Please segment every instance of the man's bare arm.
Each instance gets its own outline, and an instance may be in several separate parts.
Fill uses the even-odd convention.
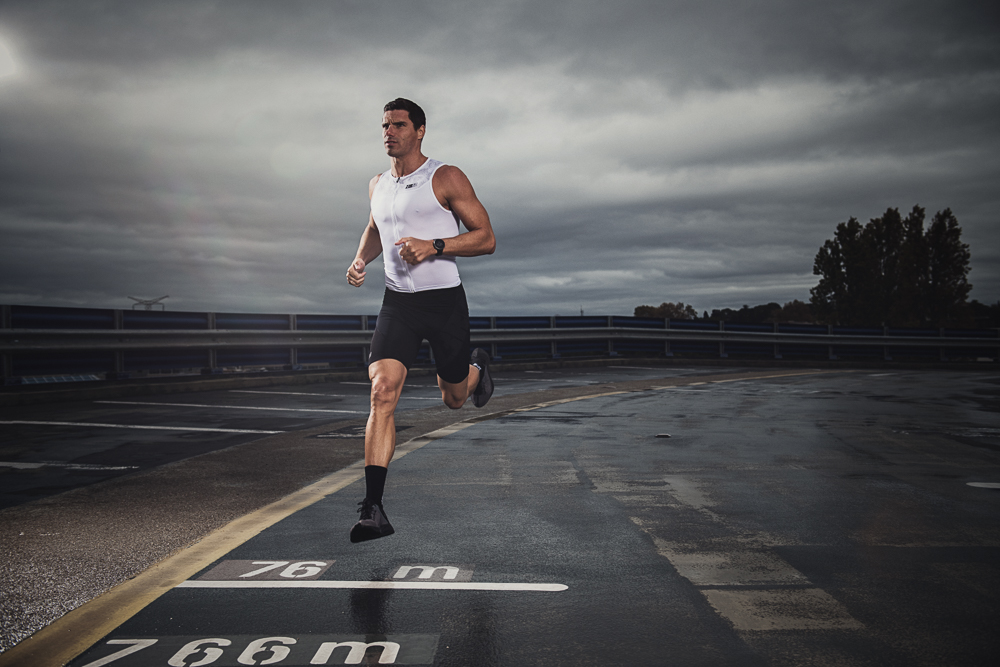
[[[445,243],[443,254],[454,256],[471,257],[494,253],[496,246],[495,237],[487,211],[477,197],[470,181],[461,170],[454,166],[446,165],[438,169],[433,178],[433,190],[441,204],[456,214],[468,231],[453,237],[443,239]],[[405,237],[399,240],[396,245],[401,246],[400,253],[403,259],[411,264],[416,264],[436,254],[432,240]]]
[[[370,213],[368,222],[362,235],[357,253],[347,273],[348,283],[359,288],[364,282],[366,265],[380,255],[382,251],[382,246],[379,232],[372,215]],[[376,175],[369,183],[369,197],[371,198],[374,188],[380,177]]]

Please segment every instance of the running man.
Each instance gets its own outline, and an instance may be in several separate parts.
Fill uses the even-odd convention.
[[[346,274],[349,284],[359,287],[365,282],[365,267],[382,253],[384,257],[386,288],[371,344],[369,371],[371,382],[371,409],[365,436],[366,497],[360,504],[360,519],[349,532],[352,543],[388,536],[394,532],[383,510],[382,499],[388,467],[396,446],[394,414],[408,370],[425,338],[431,345],[436,365],[438,385],[445,405],[459,410],[471,395],[476,406],[483,407],[493,393],[488,354],[478,347],[469,358],[470,342],[468,306],[455,258],[493,254],[496,243],[489,216],[463,171],[424,156],[420,148],[427,127],[424,111],[414,102],[399,97],[384,106],[383,142],[392,166],[369,182],[371,212],[355,258]],[[459,222],[468,230],[462,233]]]

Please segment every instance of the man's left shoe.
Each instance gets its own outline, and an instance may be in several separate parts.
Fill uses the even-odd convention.
[[[370,501],[366,498],[359,503],[360,520],[350,530],[350,542],[355,543],[375,539],[393,534],[394,530],[388,520],[381,505]]]
[[[494,385],[489,372],[490,356],[486,351],[481,348],[476,348],[472,354],[471,364],[477,367],[480,371],[480,378],[472,397],[475,407],[484,407],[489,400],[494,390]]]

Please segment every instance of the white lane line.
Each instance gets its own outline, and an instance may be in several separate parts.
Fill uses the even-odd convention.
[[[405,384],[404,387],[424,389],[438,389],[438,387],[431,385]],[[338,384],[351,385],[359,385],[370,386],[371,382],[342,381]]]
[[[259,391],[251,390],[230,390],[231,393],[265,394],[274,395],[314,396],[318,397],[337,398],[366,398],[366,396],[358,395],[329,394],[319,393],[293,392]],[[438,397],[418,397],[402,395],[401,400],[407,399],[410,400],[424,400],[437,401],[442,400]]]
[[[996,489],[1000,489],[1000,483],[992,482],[968,482],[967,485],[971,487],[980,488]]]
[[[604,384],[607,384],[611,381],[601,380],[579,380],[555,378],[518,378],[508,381],[512,383],[524,383],[533,382],[544,383],[561,382],[563,388],[580,387]]]
[[[335,397],[339,398],[348,397],[364,397],[361,395],[354,395],[332,394],[318,393],[296,392],[263,391],[256,390],[228,390],[232,393],[264,394],[275,395],[315,396],[322,397]]]
[[[25,462],[4,462],[0,461],[0,468],[5,467],[20,469],[36,469],[46,467],[56,467],[74,470],[90,470],[94,471],[138,469],[138,466],[109,466],[94,464],[62,463],[54,462],[33,463]]]
[[[681,371],[687,369],[669,369],[662,367],[659,368],[655,367],[641,367],[626,365],[617,365],[613,366],[608,366],[599,370],[640,370],[663,371],[669,370],[672,372]]]
[[[321,409],[266,407],[237,406],[225,405],[174,403],[148,402],[101,400],[93,402],[102,404],[137,405],[154,406],[187,407],[225,409],[279,411],[310,412],[331,413],[362,414],[369,414],[369,411]]]
[[[399,589],[422,590],[463,590],[486,591],[528,591],[557,592],[567,590],[568,585],[545,583],[540,584],[522,583],[458,582],[378,581],[337,581],[327,580],[281,581],[268,580],[252,581],[222,581],[188,580],[178,584],[176,588],[206,588],[210,589],[227,588],[251,589],[266,588],[315,588],[338,589]]]
[[[285,431],[216,428],[136,425],[97,423],[50,421],[2,420],[0,424],[11,425],[30,425],[92,427],[115,428],[145,430],[162,430],[231,433],[243,433],[274,434],[281,433]]]

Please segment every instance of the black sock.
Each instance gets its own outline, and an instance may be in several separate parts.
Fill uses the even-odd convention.
[[[381,505],[382,499],[387,473],[387,467],[372,465],[365,465],[366,491],[366,499],[374,503]]]

